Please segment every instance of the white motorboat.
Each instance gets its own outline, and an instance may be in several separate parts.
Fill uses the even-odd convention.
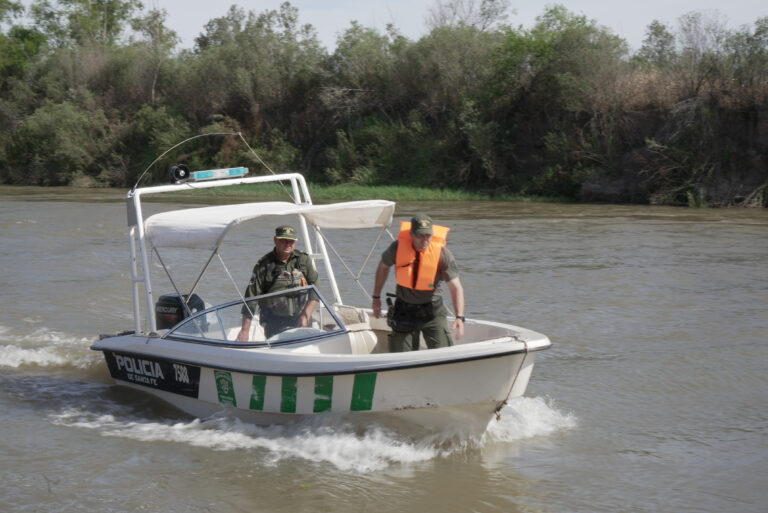
[[[387,352],[387,318],[375,318],[369,308],[347,305],[342,300],[333,263],[344,267],[365,297],[371,298],[360,279],[382,236],[388,234],[396,207],[392,201],[376,200],[313,205],[303,176],[298,173],[205,180],[201,178],[242,174],[243,168],[202,173],[189,182],[133,189],[127,195],[134,330],[103,336],[91,346],[104,354],[110,374],[117,384],[155,395],[191,415],[203,417],[225,410],[244,420],[260,424],[284,423],[319,415],[339,415],[406,422],[441,430],[453,425],[464,431],[482,432],[510,398],[524,394],[534,365],[535,352],[551,347],[548,337],[521,327],[478,319],[467,319],[464,336],[452,347],[396,353]],[[302,244],[324,273],[333,299],[327,299],[312,285],[252,298],[242,298],[243,279],[233,279],[222,257],[222,246],[233,228],[244,223],[276,223],[275,216],[298,227]],[[166,211],[143,217],[142,200],[146,195],[176,193],[184,190],[271,182],[290,184],[292,201],[231,204]],[[236,341],[245,307],[258,320],[260,305],[304,301],[310,293],[320,301],[309,326],[289,329],[267,339],[259,322],[253,322],[248,342]],[[351,270],[328,239],[327,232],[362,229],[377,236],[358,274]],[[168,251],[186,251],[203,249],[208,257],[190,289],[182,291],[164,257]],[[217,260],[229,277],[230,300],[211,308],[198,296],[198,286],[207,271]],[[162,266],[172,287],[156,300],[151,283],[151,271]],[[373,283],[372,274],[364,280]]]

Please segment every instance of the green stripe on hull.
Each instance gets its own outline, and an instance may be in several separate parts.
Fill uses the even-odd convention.
[[[350,411],[371,411],[377,373],[370,373],[355,375],[352,396],[350,406]]]
[[[296,413],[297,383],[298,378],[294,377],[282,377],[282,387],[280,411],[283,413]]]
[[[263,410],[266,386],[266,376],[262,375],[254,375],[252,379],[252,388],[250,400],[250,409],[255,410]]]
[[[333,376],[316,376],[314,390],[315,395],[313,412],[316,413],[323,412],[331,410],[332,402],[333,382],[334,380]]]

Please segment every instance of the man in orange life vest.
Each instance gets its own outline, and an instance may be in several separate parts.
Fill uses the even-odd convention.
[[[413,217],[410,223],[402,222],[398,238],[384,251],[375,276],[372,305],[374,316],[379,319],[382,312],[380,295],[388,277],[391,266],[396,265],[396,301],[388,315],[388,321],[392,329],[389,339],[389,350],[395,352],[419,349],[419,334],[423,335],[429,349],[454,345],[446,317],[448,311],[442,300],[441,282],[445,282],[451,294],[456,317],[450,328],[456,331],[457,340],[463,336],[465,306],[463,289],[453,254],[445,247],[448,228],[434,225],[428,216],[420,214]]]

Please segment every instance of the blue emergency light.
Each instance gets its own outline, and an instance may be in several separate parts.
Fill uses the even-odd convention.
[[[235,168],[230,168],[210,170],[198,171],[191,172],[189,175],[189,181],[200,181],[241,177],[246,175],[249,171],[247,167],[239,167]]]

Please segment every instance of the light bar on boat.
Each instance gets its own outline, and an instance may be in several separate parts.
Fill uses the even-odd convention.
[[[199,171],[195,171],[190,173],[189,181],[201,181],[230,178],[236,178],[244,176],[248,174],[249,170],[247,167],[238,167],[236,168],[230,168]]]

